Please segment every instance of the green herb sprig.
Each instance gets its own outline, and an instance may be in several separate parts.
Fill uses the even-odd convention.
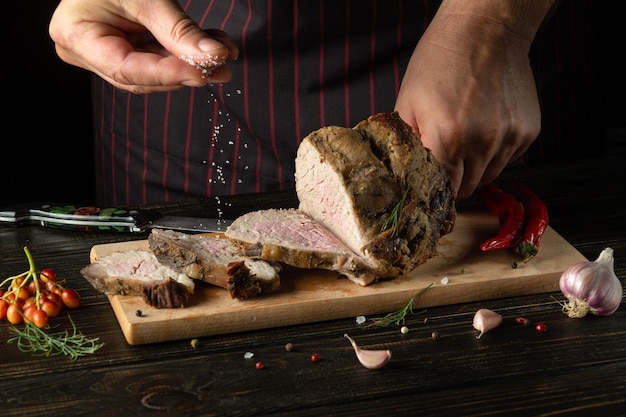
[[[375,326],[384,327],[392,324],[401,325],[405,324],[406,316],[409,314],[413,314],[413,305],[415,300],[433,286],[433,283],[431,283],[417,294],[409,300],[406,306],[401,309],[391,313],[389,313],[383,317],[373,318],[368,326],[368,327]]]
[[[404,193],[401,199],[394,207],[391,212],[389,216],[385,221],[382,227],[382,231],[384,231],[391,228],[393,237],[397,233],[399,225],[399,218],[401,211],[409,192],[409,188],[407,188]]]
[[[17,335],[8,340],[7,343],[16,343],[19,350],[26,353],[33,353],[37,355],[45,356],[64,355],[69,356],[71,360],[76,360],[78,357],[94,353],[105,344],[99,342],[99,338],[88,338],[78,332],[74,323],[68,314],[68,317],[72,325],[72,332],[64,331],[53,333],[48,333],[41,329],[30,323],[25,324],[23,331],[14,326],[9,329]]]

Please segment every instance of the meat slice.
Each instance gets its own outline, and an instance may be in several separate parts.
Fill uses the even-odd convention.
[[[97,290],[109,295],[133,295],[142,296],[146,303],[157,308],[169,308],[184,307],[190,295],[194,293],[195,285],[192,279],[181,273],[159,263],[152,252],[141,250],[117,252],[101,257],[94,262],[81,269],[82,276]]]
[[[300,210],[326,227],[355,253],[363,257],[377,275],[382,278],[391,278],[410,271],[434,255],[439,238],[453,229],[456,213],[454,195],[450,181],[442,166],[422,144],[420,137],[394,112],[376,114],[359,123],[352,129],[334,126],[325,127],[311,133],[302,141],[297,153],[295,178]]]
[[[344,275],[351,280],[361,285],[367,285],[376,280],[377,276],[372,271],[369,265],[319,222],[314,220],[300,210],[292,209],[268,209],[248,213],[236,219],[225,232],[225,236],[240,246],[246,256],[253,256],[272,261],[277,261],[299,268],[332,270]]]
[[[244,300],[259,294],[272,292],[280,288],[280,265],[251,257],[243,255],[242,251],[228,239],[220,235],[188,234],[171,230],[165,230],[153,229],[148,237],[148,241],[150,249],[161,263],[192,278],[201,280],[228,290],[232,298]]]

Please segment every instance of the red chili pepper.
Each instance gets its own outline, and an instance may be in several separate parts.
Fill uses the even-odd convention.
[[[497,235],[487,240],[480,245],[481,250],[488,251],[513,247],[518,243],[522,235],[524,223],[524,208],[514,196],[491,184],[481,188],[479,192],[479,199],[485,207],[498,216],[500,224],[500,229]]]
[[[540,241],[548,225],[549,219],[547,208],[541,199],[528,187],[518,181],[513,180],[509,180],[508,184],[520,200],[524,207],[526,216],[524,232],[521,240],[517,246],[517,250],[522,256],[526,263],[535,256],[538,252]]]

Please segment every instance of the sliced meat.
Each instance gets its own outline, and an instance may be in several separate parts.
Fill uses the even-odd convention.
[[[170,230],[153,229],[148,237],[148,241],[150,249],[161,263],[192,278],[201,280],[228,290],[232,298],[244,300],[259,294],[272,292],[280,288],[280,265],[251,257],[244,256],[241,250],[228,239],[218,235],[187,234]]]
[[[194,292],[195,284],[192,279],[181,273],[159,263],[152,252],[140,250],[135,251],[115,252],[100,258],[80,270],[82,276],[97,290],[109,295],[135,295],[142,296],[146,303],[157,308],[169,308],[184,307],[190,295]]]
[[[344,275],[351,280],[361,285],[367,285],[376,280],[377,276],[365,262],[324,226],[301,211],[294,209],[268,209],[248,213],[236,219],[226,230],[225,236],[241,247],[245,255],[257,257],[271,261],[278,261],[299,268],[332,270]]]
[[[300,210],[326,227],[353,251],[363,257],[377,275],[383,278],[391,278],[410,271],[434,255],[439,238],[452,230],[456,215],[454,195],[450,181],[442,166],[422,144],[419,136],[394,112],[376,114],[356,125],[353,129],[331,126],[314,131],[302,141],[297,153],[295,178]]]

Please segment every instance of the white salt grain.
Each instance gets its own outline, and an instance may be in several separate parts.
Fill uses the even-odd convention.
[[[250,352],[246,352],[244,353],[244,357],[245,359],[249,359],[253,357],[254,357],[254,353]]]
[[[448,284],[449,280],[448,277],[445,277],[441,279],[441,284],[445,285]]]
[[[356,317],[356,322],[357,324],[361,324],[365,323],[366,319],[364,316],[360,316]]]

